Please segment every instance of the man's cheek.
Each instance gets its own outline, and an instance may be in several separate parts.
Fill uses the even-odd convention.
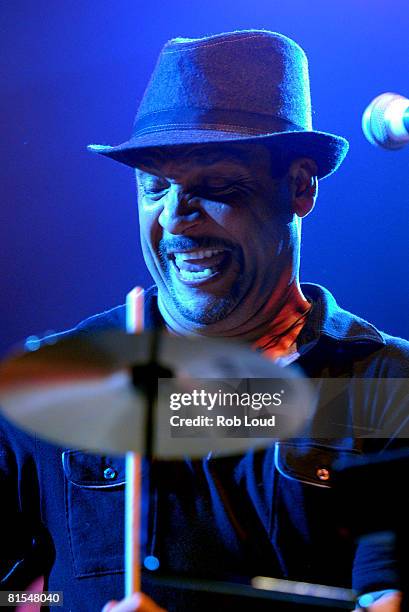
[[[201,208],[207,218],[223,229],[228,230],[237,219],[237,211],[235,207],[227,203],[201,199]]]
[[[158,215],[154,211],[150,211],[144,210],[143,205],[139,207],[139,222],[141,239],[146,241],[148,244],[152,245],[156,243],[158,244],[160,239],[161,229],[158,223]]]
[[[152,273],[152,267],[158,267],[159,253],[158,244],[159,246],[159,238],[155,238],[156,233],[153,225],[147,222],[147,220],[140,217],[140,240],[143,256],[146,264],[150,272]]]

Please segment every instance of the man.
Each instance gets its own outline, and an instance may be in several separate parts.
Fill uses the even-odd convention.
[[[93,145],[91,149],[136,168],[141,237],[145,261],[156,285],[146,293],[145,314],[148,326],[164,325],[171,333],[241,339],[284,366],[296,361],[309,377],[321,378],[405,378],[408,373],[408,343],[378,332],[372,325],[339,308],[332,296],[320,286],[299,284],[301,221],[313,208],[317,195],[317,182],[339,168],[349,146],[343,138],[312,130],[307,60],[297,43],[277,33],[250,30],[196,39],[175,39],[165,45],[140,106],[131,139],[116,147]],[[155,473],[156,492],[147,502],[147,524],[142,545],[143,558],[156,560],[162,572],[193,578],[247,581],[253,575],[274,575],[296,580],[349,586],[354,565],[353,583],[359,594],[373,593],[374,609],[397,610],[399,605],[398,584],[391,542],[361,543],[356,551],[351,542],[340,534],[334,518],[335,502],[330,484],[332,466],[336,460],[366,451],[363,440],[348,438],[341,441],[303,440],[277,445],[262,453],[250,452],[244,456],[156,466]],[[120,525],[110,519],[121,515],[123,468],[116,458],[91,458],[76,450],[64,450],[62,474],[57,451],[44,444],[37,448],[36,469],[30,441],[24,435],[18,452],[6,427],[4,446],[10,456],[3,469],[10,472],[10,460],[25,466],[30,457],[31,480],[40,481],[25,495],[42,498],[42,514],[31,518],[28,534],[36,533],[49,588],[63,589],[73,609],[97,609],[109,593],[120,595],[118,574],[122,571]],[[156,588],[148,561],[142,589],[167,610],[247,609],[247,601],[218,603],[209,596]],[[79,324],[77,331],[124,326],[124,308],[120,307]],[[359,407],[370,410],[373,425],[378,426],[386,412],[377,391]],[[156,610],[155,605],[148,599],[108,604],[104,610]],[[56,484],[52,499],[43,482],[42,469],[46,468]],[[24,538],[21,544],[23,558],[34,554]],[[350,397],[346,410],[357,411],[357,397]],[[56,517],[64,506],[66,522],[61,527]],[[27,560],[26,577],[34,573]],[[25,507],[17,495],[22,516]],[[392,421],[395,401],[391,396]]]

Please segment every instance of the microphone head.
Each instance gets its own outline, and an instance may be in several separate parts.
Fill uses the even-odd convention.
[[[395,93],[387,92],[376,97],[368,106],[363,113],[362,122],[362,129],[367,140],[373,145],[382,147],[389,150],[394,150],[402,148],[409,140],[409,134],[403,122],[403,119],[409,107],[409,99]]]

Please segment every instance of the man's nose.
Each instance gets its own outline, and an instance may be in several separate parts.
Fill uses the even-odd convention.
[[[159,216],[158,221],[164,230],[172,234],[183,234],[199,223],[202,215],[199,200],[191,194],[187,193],[182,186],[173,184],[166,195],[163,199],[163,208]]]

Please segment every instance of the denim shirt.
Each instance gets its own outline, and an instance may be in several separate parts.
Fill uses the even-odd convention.
[[[143,570],[142,588],[169,611],[248,610],[248,601],[228,599],[222,603],[211,595],[159,586],[155,582],[155,574],[243,582],[258,574],[354,588],[359,593],[398,587],[393,547],[386,541],[376,543],[364,542],[356,547],[351,537],[338,527],[336,501],[329,477],[324,483],[318,469],[323,465],[330,476],[335,462],[358,454],[392,447],[394,440],[381,440],[372,449],[350,436],[339,439],[320,439],[288,440],[265,450],[248,452],[243,456],[155,463],[149,468],[143,465],[143,475],[154,483],[153,495],[143,495],[141,544],[143,557],[153,556],[160,560],[158,572]],[[59,448],[20,431],[2,419],[0,425],[1,524],[3,529],[0,565],[1,588],[22,590],[38,575],[46,575],[46,589],[64,591],[64,611],[98,611],[109,598],[122,598],[124,577],[124,461],[122,457],[89,455],[80,449]],[[299,365],[310,378],[383,379],[403,379],[409,376],[409,342],[382,333],[369,323],[340,308],[327,290],[317,285],[303,284],[301,289],[313,306],[297,342]],[[75,328],[42,340],[43,345],[70,334],[110,328],[125,329],[125,306],[120,306],[82,322]],[[147,327],[163,325],[157,306],[156,289],[152,288],[145,293],[145,319]],[[375,389],[364,407],[370,422],[385,418],[385,407]],[[403,405],[397,387],[396,398],[390,397],[388,408],[397,424],[409,415],[408,404]],[[264,610],[263,603],[258,607],[251,603],[253,610]]]

